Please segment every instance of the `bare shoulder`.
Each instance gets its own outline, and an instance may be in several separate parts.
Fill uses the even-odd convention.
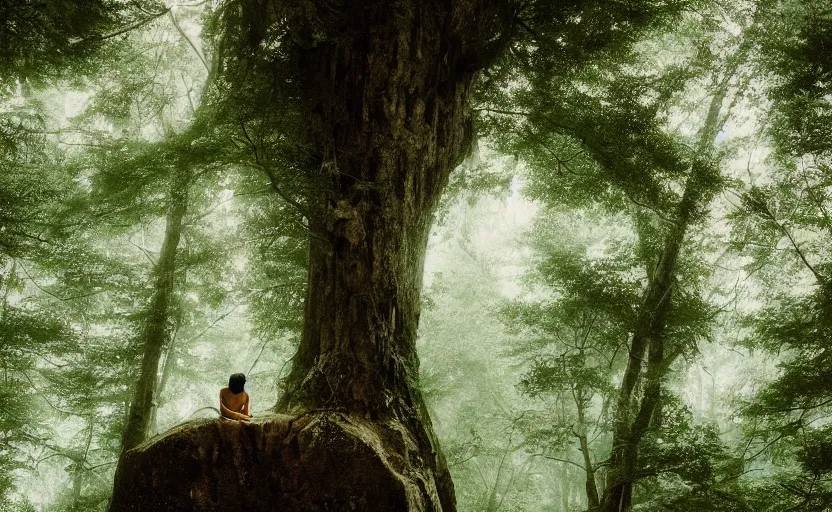
[[[223,387],[220,391],[220,396],[226,396],[230,391],[228,387]]]

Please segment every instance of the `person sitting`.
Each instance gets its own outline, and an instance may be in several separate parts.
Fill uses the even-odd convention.
[[[244,374],[238,373],[230,376],[228,387],[220,389],[220,410],[223,418],[247,422],[252,418],[249,409],[250,403],[249,396],[244,390],[246,379]]]

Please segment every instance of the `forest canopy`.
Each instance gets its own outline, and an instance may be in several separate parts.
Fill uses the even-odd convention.
[[[828,0],[563,0],[402,0],[372,3],[355,0],[16,0],[0,4],[0,511],[157,510],[162,501],[177,510],[303,510],[741,511],[832,510],[832,11]],[[255,416],[243,423],[221,421],[217,392],[242,371]]]

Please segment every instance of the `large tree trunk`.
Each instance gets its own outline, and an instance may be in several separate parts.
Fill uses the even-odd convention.
[[[451,3],[432,1],[388,2],[369,7],[362,2],[345,6],[338,23],[348,23],[353,35],[345,42],[321,45],[304,53],[301,66],[305,85],[317,100],[312,109],[312,139],[324,168],[330,170],[320,195],[309,199],[309,229],[317,235],[310,238],[308,285],[303,336],[278,409],[292,413],[320,409],[339,409],[377,421],[399,423],[410,436],[425,467],[434,476],[442,510],[455,509],[454,489],[417,382],[420,367],[415,349],[425,253],[433,213],[452,169],[462,160],[472,145],[472,122],[469,99],[476,70],[484,64],[480,37],[473,25],[481,18],[493,22],[482,0]]]
[[[182,231],[182,222],[187,209],[188,196],[189,174],[186,170],[177,169],[170,179],[165,234],[159,257],[154,270],[154,291],[147,309],[141,336],[144,347],[143,358],[130,407],[122,441],[122,453],[135,447],[145,440],[152,424],[152,412],[156,398],[156,391],[160,358],[163,350],[170,340],[171,331],[170,312],[174,291],[177,253]]]

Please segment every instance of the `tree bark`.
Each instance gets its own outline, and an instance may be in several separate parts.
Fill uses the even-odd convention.
[[[151,424],[152,412],[156,398],[159,362],[163,349],[170,341],[171,328],[170,321],[170,312],[174,291],[174,280],[176,269],[176,257],[181,236],[183,219],[187,209],[189,177],[188,170],[177,169],[171,177],[164,239],[154,271],[154,291],[148,306],[141,336],[144,347],[142,363],[130,405],[122,441],[122,454],[140,444],[146,439]]]

